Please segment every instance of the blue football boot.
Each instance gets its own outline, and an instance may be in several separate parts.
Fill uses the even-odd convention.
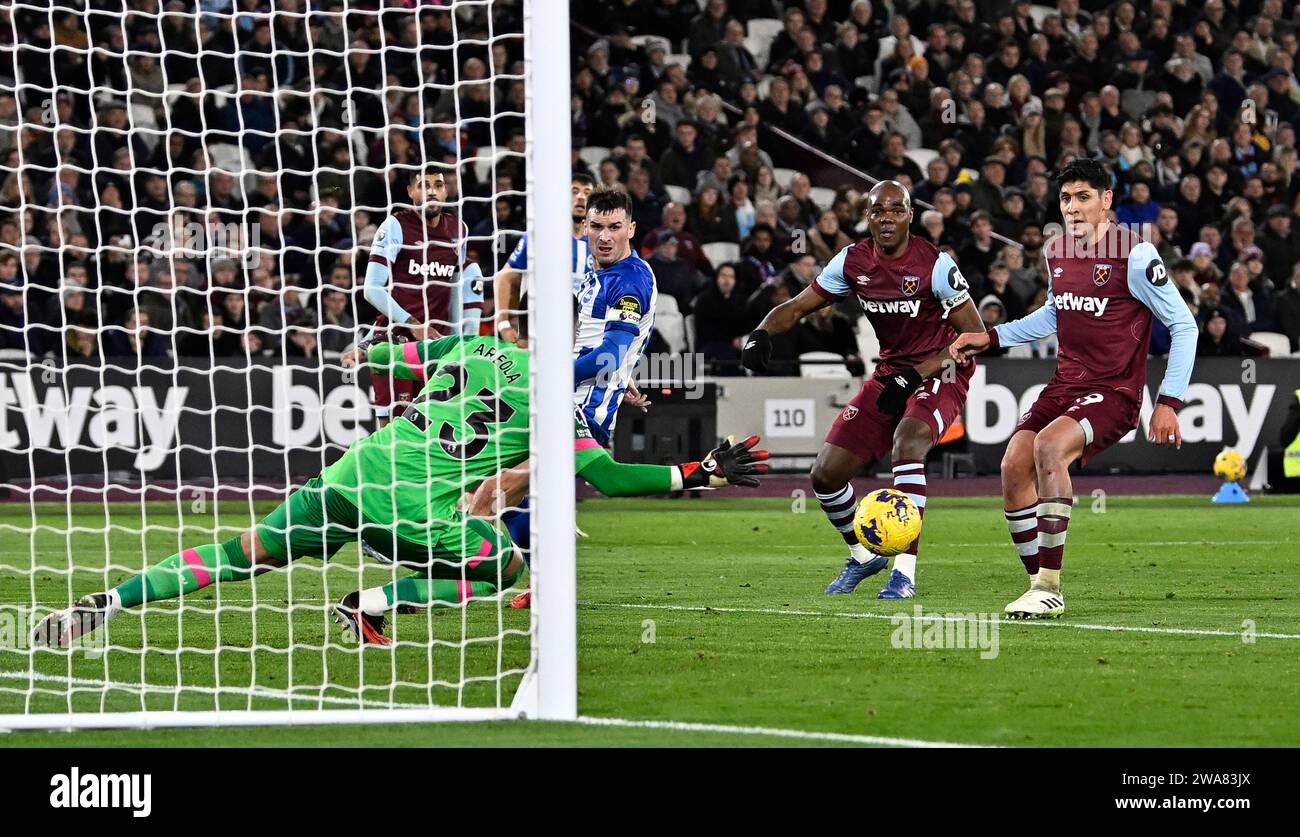
[[[873,555],[871,560],[862,564],[852,557],[848,559],[845,566],[838,576],[825,590],[825,594],[851,594],[862,581],[884,569],[888,564],[888,558],[884,556]]]
[[[895,569],[891,574],[887,584],[878,593],[878,599],[906,599],[915,597],[915,587],[913,581],[903,573]]]

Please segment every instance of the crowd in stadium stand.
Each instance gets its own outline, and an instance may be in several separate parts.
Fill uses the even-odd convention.
[[[953,252],[989,325],[1033,311],[1046,300],[1043,234],[1061,221],[1052,172],[1078,155],[1104,159],[1115,173],[1114,208],[1117,221],[1145,225],[1202,328],[1201,354],[1240,355],[1243,338],[1270,332],[1287,335],[1274,354],[1300,349],[1300,237],[1297,233],[1296,121],[1300,102],[1295,66],[1300,10],[1295,2],[1208,2],[1061,0],[1051,9],[1002,0],[917,0],[879,4],[868,0],[707,0],[575,2],[588,36],[576,61],[572,112],[575,143],[609,151],[580,157],[601,183],[628,189],[636,211],[641,252],[652,259],[662,287],[694,321],[698,347],[714,360],[736,359],[740,339],[773,305],[798,292],[837,249],[863,235],[861,203],[869,182],[828,161],[839,160],[876,179],[900,179],[918,201],[913,232]],[[833,351],[854,363],[852,333],[858,313],[842,305],[834,314],[809,323],[775,350],[790,364],[803,351]],[[738,244],[738,255],[716,265],[707,256],[713,243]],[[1150,351],[1164,354],[1169,337],[1157,323]]]
[[[1060,219],[1051,172],[1078,155],[1102,158],[1114,169],[1116,220],[1144,225],[1201,326],[1200,354],[1235,356],[1261,340],[1276,353],[1300,350],[1300,244],[1296,137],[1300,90],[1295,71],[1300,15],[1296,0],[1058,1],[1051,9],[1005,0],[572,0],[574,168],[631,195],[639,251],[653,264],[662,300],[692,322],[694,344],[720,372],[734,370],[741,338],[770,308],[800,291],[839,249],[863,236],[862,201],[870,182],[845,168],[906,183],[917,201],[913,232],[954,253],[988,324],[1023,316],[1047,298],[1042,241]],[[404,200],[404,167],[432,159],[449,164],[449,189],[471,231],[470,254],[489,276],[501,267],[525,221],[523,154],[505,154],[491,167],[455,163],[493,148],[523,152],[521,0],[467,7],[467,18],[418,2],[319,0],[143,0],[125,15],[7,8],[0,19],[0,347],[66,359],[240,356],[284,360],[334,357],[373,314],[357,290],[371,237],[393,202]],[[833,351],[856,371],[863,363],[860,312],[847,303],[821,313],[775,343],[775,371],[792,371],[805,351]],[[176,250],[175,237],[197,226],[200,256]],[[232,156],[257,172],[240,179],[227,174]],[[1169,338],[1157,324],[1150,351],[1163,354]],[[217,240],[229,228],[256,242]]]
[[[523,156],[508,157],[481,182],[473,165],[456,162],[491,144],[522,150],[522,1],[473,6],[455,21],[447,8],[349,0],[239,0],[141,0],[124,14],[97,3],[88,14],[28,3],[0,8],[0,348],[68,362],[159,363],[170,357],[306,361],[336,357],[374,316],[359,291],[369,244],[394,202],[404,202],[410,173],[430,160],[447,164],[449,199],[477,234],[469,254],[490,261],[507,245],[493,226],[493,194],[515,191],[496,219],[516,231],[522,226]]]

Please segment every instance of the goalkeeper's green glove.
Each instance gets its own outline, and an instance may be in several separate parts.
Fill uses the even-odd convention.
[[[681,489],[717,488],[729,485],[742,485],[755,488],[760,484],[757,475],[767,473],[770,468],[766,462],[769,456],[766,450],[753,450],[754,446],[759,442],[760,437],[755,435],[737,444],[733,436],[729,436],[724,443],[712,451],[701,461],[680,465]]]

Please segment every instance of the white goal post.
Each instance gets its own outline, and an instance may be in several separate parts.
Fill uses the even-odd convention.
[[[322,11],[288,0],[249,13],[236,1],[126,12],[115,35],[117,3],[30,0],[3,9],[19,38],[13,62],[0,65],[0,230],[15,220],[18,238],[0,231],[0,295],[14,313],[0,324],[0,520],[0,730],[342,724],[578,718],[570,199],[569,0],[454,0],[445,6],[395,10],[382,1],[337,0]],[[220,550],[375,425],[366,381],[342,366],[336,332],[365,335],[365,263],[381,222],[400,202],[410,170],[425,171],[432,137],[450,154],[448,211],[482,219],[463,239],[488,280],[526,230],[530,288],[567,291],[528,294],[531,565],[512,587],[501,573],[488,596],[474,593],[463,565],[454,600],[390,618],[396,644],[381,648],[347,646],[328,615],[341,592],[399,580],[398,567],[350,545],[331,560],[297,559],[287,568],[228,584],[195,550],[202,543]],[[139,574],[171,555],[200,589],[129,611],[67,649],[32,647],[31,630],[42,616]],[[462,307],[469,273],[441,283],[450,286],[451,333],[478,334]],[[200,220],[198,244],[148,237],[154,215],[175,234],[187,212]],[[523,126],[523,174],[510,186],[501,173],[521,155],[501,133],[503,124]],[[207,363],[189,369],[181,359],[207,339]],[[503,198],[524,211],[513,224],[494,214]],[[511,609],[511,597],[532,587],[532,610]],[[200,315],[183,322],[179,304],[189,292]],[[261,298],[261,319],[233,313]],[[522,21],[522,30],[495,31],[497,20]],[[330,309],[339,290],[347,290],[348,310]],[[360,195],[399,195],[381,207]],[[522,80],[522,114],[511,87]],[[135,353],[125,363],[108,346]]]

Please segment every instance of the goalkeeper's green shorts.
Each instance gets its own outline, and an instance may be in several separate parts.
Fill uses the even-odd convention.
[[[452,520],[432,526],[428,544],[416,543],[397,536],[391,528],[376,524],[364,517],[352,503],[317,477],[307,482],[257,524],[257,534],[268,552],[278,558],[290,561],[305,557],[328,560],[344,546],[364,539],[371,550],[404,567],[417,570],[432,578],[451,578],[497,582],[510,560],[512,549],[510,538],[487,521],[456,514]]]

